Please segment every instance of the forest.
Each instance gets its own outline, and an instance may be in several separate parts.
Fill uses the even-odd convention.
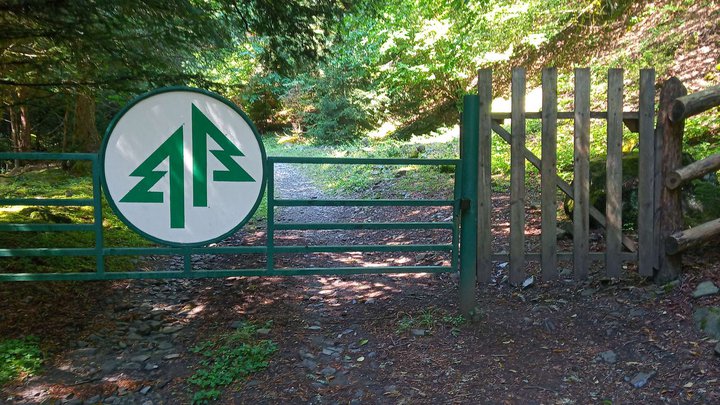
[[[640,223],[639,136],[622,118],[639,123],[640,69],[655,69],[655,119],[662,115],[657,103],[665,81],[677,76],[691,94],[720,85],[720,1],[711,0],[0,0],[0,303],[0,402],[14,404],[309,403],[719,403],[720,261],[717,237],[677,258],[683,271],[671,280],[642,274],[639,256],[650,249],[633,250],[632,244],[669,215],[646,207],[652,228]],[[112,201],[97,155],[112,119],[137,97],[158,88],[184,86],[212,91],[237,104],[258,128],[271,170],[250,213],[227,234],[192,245],[171,246],[129,227]],[[508,113],[515,66],[527,71],[527,119],[524,126],[494,117],[492,137],[490,171],[483,228],[466,194],[468,154],[459,159],[463,96],[478,93],[478,69],[492,69],[492,113]],[[714,168],[690,179],[673,193],[680,231],[720,223],[720,185]],[[683,121],[682,165],[714,155],[720,162],[720,110],[716,107]],[[557,170],[549,187],[543,187],[544,134],[554,137],[541,118],[541,75],[545,67],[557,67],[557,120]],[[129,176],[144,177],[133,189],[160,199],[136,202],[163,202],[163,193],[149,190],[165,175],[163,159],[183,173],[183,161],[155,152]],[[575,68],[589,68],[591,123],[576,132]],[[609,70],[622,68],[622,99],[611,107]],[[575,197],[589,199],[605,226],[574,211]],[[493,260],[465,260],[461,254],[487,248]],[[207,150],[225,164],[242,151]],[[581,132],[590,149],[577,154],[574,135]],[[45,154],[15,155],[11,152],[64,152],[45,162]],[[486,243],[465,238],[486,229]],[[619,113],[611,143],[611,109]],[[590,173],[588,190],[578,186]]]
[[[628,93],[631,101],[639,69],[653,66],[658,72],[658,81],[675,74],[697,89],[717,83],[720,73],[717,58],[717,3],[712,1],[550,0],[506,1],[360,0],[308,0],[295,2],[175,0],[171,2],[134,0],[119,2],[100,0],[89,7],[83,2],[5,1],[0,6],[0,151],[96,152],[107,123],[131,98],[156,87],[186,85],[215,91],[239,104],[262,132],[293,136],[318,144],[349,144],[365,138],[403,140],[457,124],[461,96],[474,90],[477,68],[492,68],[495,72],[497,97],[509,94],[509,70],[516,65],[526,67],[532,85],[539,83],[539,69],[545,66],[559,67],[561,91],[570,89],[572,67],[592,67],[595,80],[604,76],[607,68],[624,67],[631,82]],[[717,112],[690,127],[693,141],[715,143],[718,135]]]

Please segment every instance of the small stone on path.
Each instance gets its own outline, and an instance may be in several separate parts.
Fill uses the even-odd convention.
[[[716,339],[720,339],[720,307],[702,307],[694,310],[693,317],[696,327],[708,335]]]
[[[167,326],[160,329],[160,332],[166,334],[170,334],[175,333],[183,329],[183,325],[173,325],[171,326]]]
[[[706,296],[713,295],[717,294],[720,290],[712,281],[705,281],[700,283],[692,294],[693,298],[698,298]]]
[[[304,358],[301,364],[302,366],[311,370],[315,370],[317,367],[317,363],[314,361],[306,358],[305,360]]]
[[[599,354],[599,358],[606,363],[611,364],[615,364],[617,360],[617,356],[615,352],[611,350],[609,350]]]
[[[150,358],[150,356],[146,354],[142,354],[140,355],[132,356],[131,361],[136,362],[142,363],[143,362]]]
[[[423,329],[412,329],[411,332],[413,336],[418,336],[416,337],[424,336],[427,334],[427,330]]]
[[[143,367],[138,363],[134,362],[129,362],[131,363],[127,363],[124,365],[122,367],[123,370],[139,370]]]
[[[173,344],[167,341],[162,341],[158,344],[157,348],[161,350],[168,350],[173,348],[174,346]]]
[[[630,381],[631,384],[636,388],[642,388],[648,383],[649,379],[653,377],[656,373],[657,372],[653,371],[649,373],[645,373],[641,372],[635,375]]]

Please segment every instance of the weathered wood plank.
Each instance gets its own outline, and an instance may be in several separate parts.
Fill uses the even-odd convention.
[[[623,106],[623,69],[610,69],[608,73],[608,88],[607,99],[608,107],[607,130],[606,188],[606,218],[607,222],[606,229],[606,277],[616,278],[620,276],[622,265],[619,254],[622,248],[622,154],[623,132],[622,112]]]
[[[489,283],[491,279],[492,264],[491,253],[492,240],[490,219],[492,210],[491,199],[491,152],[492,120],[491,115],[492,93],[492,69],[480,69],[478,73],[479,117],[479,168],[478,179],[479,183],[478,192],[478,247],[477,278],[480,283]]]
[[[699,178],[709,173],[714,172],[720,169],[720,154],[714,154],[703,159],[692,163],[686,166],[670,172],[665,179],[665,186],[674,190],[683,184],[691,180]]]
[[[720,218],[719,218],[689,229],[672,234],[665,239],[665,249],[667,254],[674,255],[682,252],[690,248],[701,245],[711,240],[720,234]]]
[[[587,279],[589,264],[588,256],[589,250],[589,156],[590,134],[590,70],[586,68],[575,68],[575,81],[574,101],[575,109],[574,132],[574,173],[573,184],[574,194],[573,229],[574,274],[576,279]]]
[[[493,112],[492,115],[493,120],[511,119],[511,112]],[[591,111],[590,114],[591,119],[607,119],[607,111]],[[623,120],[638,120],[638,111],[625,111],[623,114]],[[557,112],[558,119],[565,119],[569,120],[574,119],[574,112],[570,111]],[[542,112],[530,112],[526,111],[526,119],[542,119]]]
[[[541,151],[542,161],[534,162],[528,159],[541,171],[541,267],[544,280],[553,280],[558,278],[557,259],[557,178],[557,68],[543,68],[542,73],[542,128]]]
[[[654,182],[655,152],[654,141],[655,75],[654,69],[642,69],[640,73],[639,94],[639,166],[638,171],[639,175],[638,196],[638,238],[639,242],[638,261],[639,275],[646,277],[651,277],[655,274],[653,268],[655,263],[654,246]]]
[[[524,279],[525,222],[525,159],[523,153],[525,146],[526,129],[525,112],[526,74],[523,68],[516,67],[512,69],[511,88],[511,107],[512,111],[511,132],[511,176],[510,199],[510,280],[511,285],[520,285]]]
[[[589,257],[591,261],[603,263],[605,262],[606,256],[604,252],[590,252]],[[504,251],[492,253],[492,260],[497,261],[509,261],[509,253]],[[542,254],[537,252],[526,252],[525,256],[527,261],[536,261],[541,260]],[[621,252],[621,260],[626,261],[633,261],[637,260],[637,254],[632,252]],[[572,252],[557,251],[558,260],[570,260],[574,257]]]
[[[720,105],[720,85],[716,85],[695,93],[680,97],[673,102],[668,113],[669,119],[673,122],[678,122],[684,119],[703,112],[716,106]]]
[[[508,143],[511,143],[511,134],[496,122],[493,121],[492,126],[492,130]],[[558,176],[556,179],[557,186],[564,194],[573,199],[573,190],[571,185]],[[600,226],[604,227],[606,226],[606,222],[604,214],[591,205],[590,210],[590,215],[597,221]],[[536,156],[526,148],[524,151],[525,158],[539,170],[541,170],[541,159]],[[623,244],[628,251],[633,252],[637,252],[637,243],[623,234]]]
[[[664,242],[667,237],[684,228],[681,204],[681,197],[679,189],[672,190],[664,186],[666,175],[682,166],[682,139],[684,128],[684,119],[672,124],[669,118],[670,109],[674,100],[688,93],[685,87],[678,78],[672,77],[664,83],[660,96],[660,100],[655,137],[655,183],[656,187],[655,216],[655,238],[656,253],[658,260],[655,278],[657,282],[666,282],[677,278],[681,272],[682,262],[681,254],[670,255],[666,251]]]

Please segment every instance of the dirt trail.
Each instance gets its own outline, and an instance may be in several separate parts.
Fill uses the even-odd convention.
[[[231,330],[243,321],[273,322],[267,336],[279,345],[267,369],[224,390],[219,403],[317,404],[482,403],[683,403],[720,401],[720,373],[712,343],[693,330],[690,295],[692,277],[671,291],[632,280],[614,283],[562,281],[521,290],[502,282],[506,263],[495,263],[495,283],[479,290],[477,320],[462,323],[457,314],[457,279],[450,275],[396,275],[280,277],[182,281],[132,281],[82,284],[89,292],[65,307],[49,306],[23,330],[56,340],[57,355],[48,361],[43,374],[4,389],[2,400],[10,404],[189,404],[193,392],[187,380],[200,358],[187,349],[199,342]],[[277,212],[280,221],[315,222],[352,220],[397,221],[447,218],[447,211],[299,208]],[[277,243],[300,244],[381,243],[412,240],[418,243],[446,241],[447,235],[427,232],[388,235],[375,232],[301,232],[279,233]],[[321,254],[279,258],[280,266],[445,263],[449,258],[433,254],[389,255],[339,255]],[[324,198],[323,194],[297,167],[281,166],[277,184],[282,198]],[[53,299],[47,283],[28,292],[29,299],[9,302],[0,311],[3,322]],[[253,233],[239,233],[223,243],[265,243],[262,227]],[[233,258],[197,257],[194,264],[210,268],[236,266]],[[262,266],[263,258],[253,257],[243,267]],[[499,194],[495,202],[499,207],[506,198]]]

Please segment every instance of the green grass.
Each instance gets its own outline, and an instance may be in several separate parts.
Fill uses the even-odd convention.
[[[386,165],[323,165],[305,165],[308,171],[326,191],[332,194],[361,194],[368,198],[376,198],[382,196],[386,198],[400,197],[406,194],[421,191],[427,194],[447,197],[452,195],[454,180],[454,168],[450,166]],[[268,136],[264,140],[269,155],[282,156],[377,158],[401,158],[440,159],[457,158],[458,143],[457,136],[445,134],[434,134],[426,137],[415,137],[408,141],[366,139],[355,144],[331,147],[317,146],[306,144],[279,144],[275,137]]]
[[[269,339],[258,339],[258,329],[270,329],[272,323],[267,323],[261,327],[253,323],[248,322],[230,334],[223,335],[213,340],[207,340],[189,349],[194,353],[202,355],[203,359],[199,363],[199,367],[193,375],[188,380],[195,388],[192,400],[193,404],[203,404],[220,398],[222,388],[228,386],[241,379],[266,368],[269,364],[268,360],[277,349],[277,345]]]
[[[451,334],[456,335],[460,332],[460,326],[466,323],[466,319],[462,315],[446,313],[435,308],[427,308],[418,312],[408,313],[404,313],[397,323],[396,334],[402,334],[414,329],[424,329],[431,332],[438,328],[449,328]]]
[[[92,182],[90,176],[71,173],[56,167],[51,166],[27,171],[18,175],[0,175],[0,195],[7,198],[62,198],[85,199],[92,198]],[[27,224],[53,224],[61,223],[92,224],[94,219],[93,207],[44,207],[0,206],[0,223]],[[95,233],[87,231],[73,231],[69,232],[0,232],[0,248],[92,248],[95,244]],[[70,271],[75,272],[95,270],[95,259],[91,257],[34,257],[2,258],[3,269],[8,272],[57,272]],[[103,233],[106,247],[150,246],[151,243],[125,226],[114,214],[103,198]],[[109,270],[125,271],[134,270],[135,263],[130,257],[109,257],[106,262]]]
[[[4,385],[20,377],[31,376],[35,374],[40,370],[43,360],[43,356],[39,346],[37,338],[30,336],[20,339],[8,339],[0,341],[0,386]]]

